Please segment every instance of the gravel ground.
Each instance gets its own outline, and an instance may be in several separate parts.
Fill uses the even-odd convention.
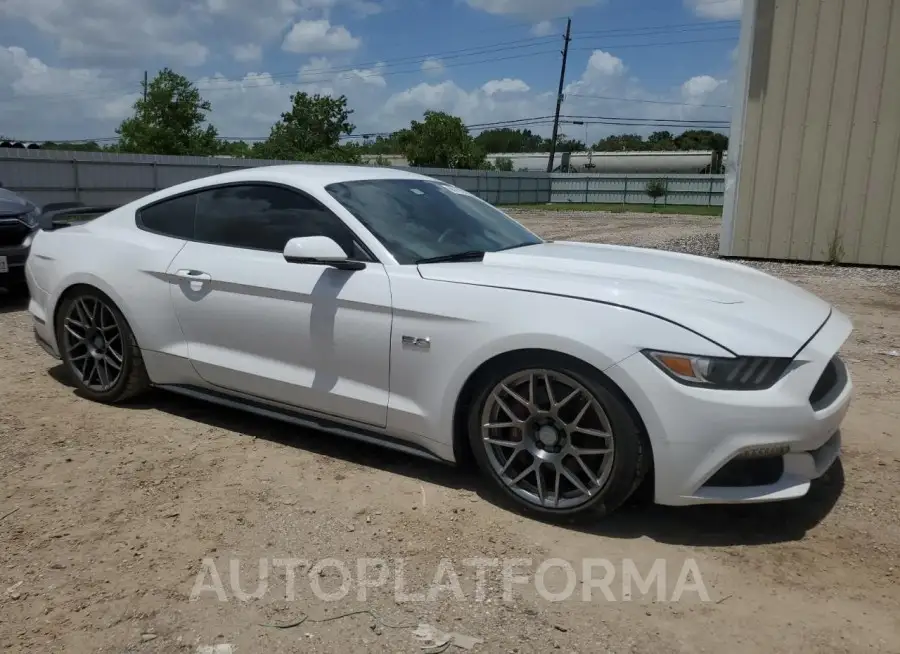
[[[84,401],[66,386],[58,366],[34,345],[22,302],[0,304],[0,395],[0,646],[11,652],[358,652],[428,652],[414,633],[423,624],[481,639],[474,652],[759,653],[900,652],[900,492],[898,486],[900,459],[900,288],[896,271],[754,263],[824,296],[853,318],[856,330],[843,350],[856,384],[856,397],[845,425],[845,459],[801,501],[753,507],[669,509],[639,504],[588,528],[564,528],[521,517],[502,505],[469,473],[159,393],[129,407],[107,407]],[[714,254],[717,220],[701,217],[533,212],[517,215],[543,237],[633,244]],[[512,601],[505,601],[501,575],[488,572],[485,595],[480,597],[468,557],[531,560],[519,569],[533,570],[550,556],[569,562],[577,570],[576,593],[564,601],[550,602],[534,582],[514,586]],[[288,575],[272,559],[297,558],[314,563],[332,557],[350,566],[350,594],[331,602],[314,592],[311,579],[329,593],[340,587],[340,574],[333,568],[297,571],[296,597],[287,597]],[[645,577],[656,560],[667,562],[663,599],[636,589],[627,602],[620,567],[627,556]],[[615,567],[610,599],[599,590],[583,602],[582,562],[599,556]],[[443,558],[459,576],[461,598],[449,591],[418,602],[402,595],[431,589]],[[355,561],[360,557],[384,558],[388,583],[361,589]],[[709,597],[708,603],[689,589],[678,598],[677,577],[692,560]],[[190,601],[198,578],[215,586],[206,560],[213,562],[223,584],[224,602],[209,591]],[[270,565],[269,588],[257,598],[237,596],[255,588],[261,558]],[[552,593],[564,589],[566,577],[550,573],[545,584]],[[239,579],[228,570],[231,559],[238,561]]]

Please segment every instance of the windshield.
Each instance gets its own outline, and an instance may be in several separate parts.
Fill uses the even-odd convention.
[[[376,179],[329,184],[325,189],[361,222],[392,254],[400,264],[411,264],[421,260],[473,251],[489,252],[540,243],[541,239],[504,213],[461,189],[438,181],[414,179]]]

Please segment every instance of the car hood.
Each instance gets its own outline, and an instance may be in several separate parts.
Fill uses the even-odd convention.
[[[425,264],[418,267],[422,277],[429,280],[503,288],[559,295],[622,306],[657,316],[696,332],[739,355],[793,357],[829,317],[832,308],[828,303],[796,286],[750,267],[715,259],[660,250],[612,245],[566,242],[548,242],[507,251],[488,253],[483,261]]]
[[[10,217],[17,216],[30,211],[34,207],[31,203],[25,199],[5,189],[0,189],[0,217]]]

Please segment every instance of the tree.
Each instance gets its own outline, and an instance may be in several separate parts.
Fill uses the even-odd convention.
[[[672,151],[677,149],[676,141],[674,135],[669,131],[666,130],[653,132],[646,140],[650,150],[657,151]]]
[[[348,121],[354,110],[347,108],[347,96],[332,97],[298,92],[291,96],[291,109],[281,114],[281,118],[271,129],[269,137],[259,148],[260,155],[266,158],[288,160],[311,160],[336,163],[355,163],[359,161],[360,150],[358,146],[342,146],[340,142],[341,136],[349,136],[356,127]]]
[[[496,170],[510,172],[514,170],[514,164],[512,159],[507,157],[497,157],[494,161],[494,166]]]
[[[367,154],[376,154],[380,155],[391,154],[400,154],[402,149],[397,137],[396,132],[386,137],[382,136],[377,136],[374,141],[366,139],[360,147],[362,151]]]
[[[653,199],[653,205],[656,206],[658,199],[667,196],[667,185],[665,180],[659,179],[649,180],[646,186],[646,194]]]
[[[426,111],[422,122],[412,120],[410,127],[397,133],[401,148],[410,166],[422,167],[481,169],[485,166],[485,154],[470,135],[461,119],[444,112]]]
[[[156,75],[153,80],[144,86],[145,95],[134,103],[134,114],[122,122],[116,132],[119,136],[119,150],[123,152],[175,155],[211,155],[217,153],[217,131],[214,126],[206,124],[206,115],[211,109],[210,103],[202,98],[195,86],[185,77],[165,68]]]
[[[586,146],[585,143],[577,139],[571,138],[564,134],[560,133],[557,138],[556,152],[580,152],[586,150]],[[552,139],[547,139],[547,149],[549,152],[549,145]]]
[[[488,154],[508,152],[529,152],[540,151],[544,148],[546,139],[537,135],[526,129],[521,130],[508,128],[485,130],[475,137],[475,143]]]
[[[709,130],[687,130],[675,139],[675,141],[679,150],[711,150],[715,152],[724,152],[728,147],[728,137],[723,134]]]
[[[593,146],[593,150],[603,152],[626,151],[645,151],[649,148],[642,136],[635,134],[623,134],[621,135],[612,135],[600,140]]]

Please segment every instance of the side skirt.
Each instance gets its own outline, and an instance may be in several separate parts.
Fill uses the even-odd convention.
[[[212,390],[185,385],[158,385],[159,388],[189,397],[248,412],[265,417],[293,424],[304,428],[317,430],[394,450],[429,460],[446,464],[450,463],[421,447],[372,430],[340,423],[337,421],[243,397],[239,397]]]

